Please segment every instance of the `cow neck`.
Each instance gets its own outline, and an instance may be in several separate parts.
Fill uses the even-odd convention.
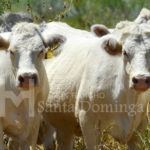
[[[120,64],[118,64],[118,71],[116,79],[114,82],[115,86],[116,87],[112,89],[113,91],[113,99],[114,99],[117,101],[115,102],[122,103],[122,97],[124,97],[124,94],[125,96],[127,90],[129,90],[129,87],[127,83],[129,83],[129,79],[127,73],[126,75],[124,63],[122,60]]]

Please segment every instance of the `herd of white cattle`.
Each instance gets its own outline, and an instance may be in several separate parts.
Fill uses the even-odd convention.
[[[59,22],[43,23],[39,25],[32,23],[30,18],[24,15],[21,18],[20,14],[6,14],[0,17],[0,114],[0,150],[5,150],[3,139],[4,134],[11,138],[8,150],[28,150],[31,148],[35,150],[39,139],[41,138],[40,144],[44,144],[45,150],[53,149],[53,139],[59,150],[72,150],[74,136],[83,136],[87,150],[98,150],[100,143],[100,132],[112,123],[112,127],[109,132],[116,139],[120,142],[128,144],[128,150],[137,150],[135,143],[140,141],[136,135],[136,131],[143,131],[146,127],[148,123],[147,114],[147,107],[150,100],[150,11],[144,8],[139,15],[134,21],[122,21],[116,25],[115,29],[110,29],[103,25],[96,24],[91,27],[91,32],[73,28],[65,23]],[[47,51],[53,47],[57,47],[53,51],[54,56],[50,59],[44,59]],[[20,20],[15,20],[12,16],[20,16]],[[40,131],[44,128],[44,134]],[[11,19],[16,22],[11,23]]]

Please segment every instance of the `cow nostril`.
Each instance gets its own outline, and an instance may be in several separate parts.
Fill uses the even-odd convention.
[[[36,85],[37,82],[37,75],[35,74],[32,75],[32,79]]]
[[[132,80],[134,84],[137,84],[138,83],[138,79],[136,79],[135,76]]]
[[[23,83],[24,82],[24,78],[21,76],[20,75],[18,79],[20,83]]]
[[[150,84],[150,79],[149,78],[145,80],[145,82],[146,84]]]

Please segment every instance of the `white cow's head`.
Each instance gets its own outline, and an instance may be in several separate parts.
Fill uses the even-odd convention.
[[[15,76],[16,76],[16,83],[17,87],[19,87],[23,89],[28,90],[30,84],[30,87],[34,87],[38,85],[39,85],[40,81],[39,73],[41,73],[42,61],[43,57],[44,58],[47,47],[53,46],[53,44],[57,44],[60,46],[65,40],[64,36],[58,35],[45,35],[43,36],[38,28],[38,26],[32,23],[18,23],[13,29],[11,33],[1,34],[0,37],[0,49],[4,49],[10,53],[10,58],[11,58]]]
[[[117,25],[117,30],[112,34],[115,35],[115,38],[108,35],[109,36],[104,37],[105,40],[103,42],[103,48],[111,55],[122,55],[123,65],[124,63],[124,68],[129,80],[129,87],[134,89],[138,91],[143,91],[147,90],[150,86],[150,26],[146,24],[140,24],[133,22],[121,22],[121,23]]]

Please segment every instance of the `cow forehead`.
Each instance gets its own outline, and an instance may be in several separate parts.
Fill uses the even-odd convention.
[[[39,36],[29,37],[19,36],[15,35],[15,36],[11,38],[10,43],[10,47],[8,48],[12,50],[10,51],[24,51],[22,50],[31,51],[39,51],[45,48],[44,45],[43,41],[42,40]]]
[[[122,44],[124,45],[126,43],[133,44],[131,45],[137,44],[135,45],[140,45],[145,43],[150,44],[150,25],[144,24],[145,23],[141,24],[131,23],[133,24],[128,24],[130,25],[123,27],[125,28],[118,29],[117,32],[119,32],[120,36],[120,39],[119,39]]]
[[[123,34],[123,35],[127,34],[137,36],[142,36],[144,34],[150,35],[150,25],[146,24],[142,23],[144,24],[139,24],[133,23],[135,24],[132,24],[123,28],[120,30]]]
[[[33,23],[32,23],[22,22],[24,23],[19,23],[14,26],[12,30],[12,32],[17,33],[25,34],[28,33],[33,34],[31,35],[35,34],[35,31],[39,30],[39,29],[38,25],[37,25]]]
[[[117,24],[115,29],[121,31],[123,33],[129,33],[136,34],[140,34],[141,32],[148,33],[150,32],[150,25],[148,23],[144,23],[140,24],[135,22],[126,21],[122,21]]]
[[[131,53],[129,54],[140,53],[144,53],[142,54],[146,53],[150,53],[150,36],[145,35],[141,36],[131,35],[133,36],[129,36],[125,41],[123,45],[123,49],[129,52]]]
[[[44,45],[42,37],[37,26],[38,25],[36,25],[32,23],[22,23],[18,24],[13,28],[12,33],[10,39],[10,48],[15,51],[21,49],[27,50],[34,51],[40,50],[44,48]]]

